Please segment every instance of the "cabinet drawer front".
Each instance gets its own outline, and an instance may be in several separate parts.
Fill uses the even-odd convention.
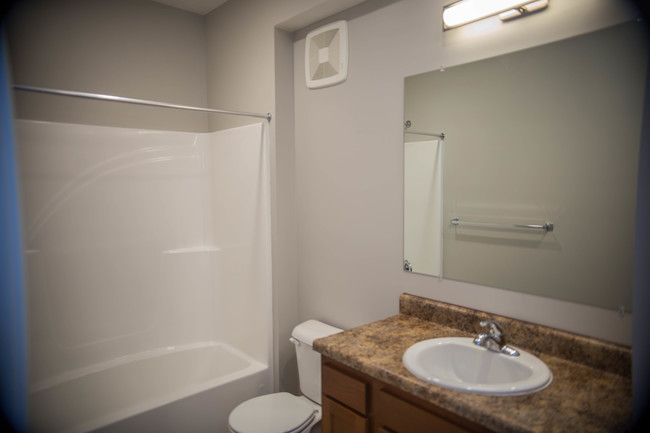
[[[367,396],[368,384],[362,381],[352,377],[326,364],[322,365],[322,390],[323,394],[332,398],[362,414],[367,414]]]
[[[383,390],[377,394],[375,411],[376,415],[377,426],[380,431],[389,431],[399,433],[467,433],[468,431],[459,426],[448,421],[430,412],[403,400]]]
[[[368,420],[364,417],[328,398],[324,397],[322,402],[323,404],[323,410],[322,429],[323,433],[368,433]]]

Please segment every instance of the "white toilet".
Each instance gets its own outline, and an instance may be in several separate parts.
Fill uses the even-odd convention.
[[[290,340],[296,347],[300,389],[304,395],[299,397],[285,392],[271,394],[258,397],[245,401],[239,405],[229,414],[229,430],[233,433],[289,433],[310,432],[314,426],[321,420],[321,363],[320,354],[311,348],[315,339],[342,332],[342,330],[315,320],[309,320],[296,326],[293,330]]]

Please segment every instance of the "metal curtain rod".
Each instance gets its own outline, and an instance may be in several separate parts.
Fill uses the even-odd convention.
[[[74,91],[46,88],[14,84],[13,89],[66,96],[90,99],[101,100],[159,107],[178,109],[207,112],[212,113],[234,115],[263,118],[270,122],[272,118],[271,113],[264,114],[214,109],[175,104],[163,102],[110,95]]]
[[[437,134],[425,132],[415,131],[409,131],[405,130],[404,133],[420,135],[437,137],[443,140],[444,140],[445,136],[445,133]]]
[[[525,229],[543,230],[547,232],[554,230],[554,224],[550,222],[544,224],[538,225],[512,224],[508,224],[486,223],[478,222],[462,221],[457,218],[452,218],[450,222],[454,225],[458,226],[459,225],[478,226],[483,227],[504,228]]]
[[[412,131],[406,130],[412,126],[410,119],[404,122],[404,133],[414,134],[419,135],[430,136],[437,137],[443,140],[445,139],[445,133],[442,133],[438,134],[426,132],[418,131]]]

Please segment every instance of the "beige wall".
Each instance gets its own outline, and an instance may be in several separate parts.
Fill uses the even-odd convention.
[[[203,17],[149,1],[119,0],[32,0],[17,1],[7,20],[10,57],[14,82],[18,84],[122,96],[198,106],[206,106],[205,38]],[[31,119],[116,126],[202,132],[207,130],[207,114],[37,94],[16,91],[17,117]]]

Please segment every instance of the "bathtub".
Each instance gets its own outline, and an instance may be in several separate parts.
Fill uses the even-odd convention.
[[[153,432],[200,432],[227,433],[227,416],[235,406],[246,399],[271,392],[271,375],[268,366],[223,343],[215,342],[203,342],[177,347],[159,349],[127,356],[35,384],[30,388],[29,403],[29,416],[30,432],[67,433],[93,431],[104,433]]]

